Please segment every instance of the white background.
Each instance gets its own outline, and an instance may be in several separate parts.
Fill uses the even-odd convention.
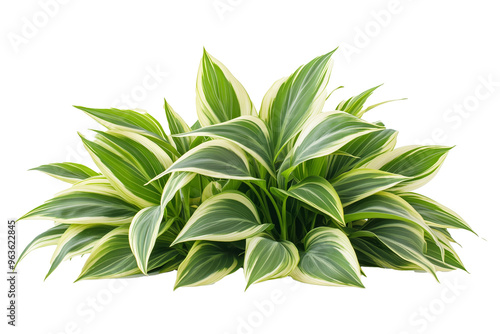
[[[499,267],[498,263],[500,227],[497,213],[499,196],[498,155],[500,87],[499,9],[495,1],[381,1],[266,1],[262,0],[180,1],[67,1],[44,10],[43,1],[3,1],[0,8],[1,44],[1,212],[2,225],[11,217],[18,217],[65,187],[63,183],[27,169],[46,163],[67,161],[91,163],[81,146],[76,132],[98,126],[72,105],[95,107],[127,106],[144,108],[165,124],[162,106],[164,97],[190,123],[195,121],[195,78],[203,46],[226,65],[244,85],[257,106],[272,82],[291,73],[296,67],[340,45],[343,49],[337,52],[331,87],[346,86],[332,97],[328,107],[333,108],[340,100],[384,82],[369,103],[407,96],[408,100],[385,105],[367,114],[368,120],[383,120],[387,126],[400,131],[399,145],[422,143],[456,145],[437,177],[420,191],[459,212],[481,236],[459,231],[453,234],[464,247],[458,250],[469,272],[439,273],[440,285],[430,275],[366,268],[365,289],[308,286],[286,279],[258,284],[245,291],[242,270],[210,287],[172,289],[175,273],[123,281],[86,281],[73,284],[85,259],[75,259],[64,263],[44,282],[53,248],[35,251],[19,265],[18,328],[6,327],[5,308],[7,286],[2,278],[2,325],[10,333],[142,333],[161,332],[184,333],[374,333],[393,334],[436,333],[498,333]],[[25,221],[18,224],[19,251],[39,233],[51,226],[51,222]],[[5,227],[1,228],[1,258],[5,262]]]

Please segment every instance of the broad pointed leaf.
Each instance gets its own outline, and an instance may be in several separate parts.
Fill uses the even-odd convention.
[[[292,278],[301,282],[319,285],[324,285],[339,286],[346,285],[350,286],[363,287],[360,276],[361,270],[354,250],[347,236],[339,229],[327,227],[319,227],[310,231],[306,236],[304,240],[305,251],[300,254],[300,261],[297,267],[291,274]]]
[[[43,172],[53,177],[65,182],[71,183],[75,183],[93,176],[97,176],[98,174],[90,168],[80,164],[76,163],[68,162],[63,163],[55,163],[43,165],[29,170],[35,170]]]
[[[249,198],[237,191],[227,191],[211,197],[200,205],[191,217],[177,237],[173,244],[188,241],[196,240],[219,241],[236,241],[246,239],[266,230],[270,225],[261,223],[257,210]]]
[[[171,135],[176,135],[186,133],[191,131],[191,129],[183,119],[173,109],[165,100],[164,105],[165,110],[168,123]],[[192,141],[190,138],[183,138],[173,137],[172,139],[179,153],[182,154],[186,153],[189,149]]]

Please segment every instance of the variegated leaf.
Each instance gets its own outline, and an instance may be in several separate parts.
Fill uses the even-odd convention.
[[[288,276],[292,270],[294,270],[300,260],[297,248],[292,242],[284,240],[280,241],[276,241],[265,235],[259,235],[254,237],[247,239],[246,244],[244,267],[244,272],[247,283],[246,289],[252,284],[269,280]]]
[[[86,166],[77,163],[69,162],[63,163],[55,163],[43,165],[29,170],[35,170],[43,172],[53,177],[62,181],[74,184],[75,183],[93,176],[97,176],[98,174],[90,168]]]
[[[191,138],[184,138],[174,137],[177,135],[190,132],[191,128],[187,124],[182,118],[181,116],[177,114],[169,104],[164,100],[164,106],[169,127],[171,135],[175,135],[172,139],[174,142],[178,152],[182,154],[186,153],[189,149],[192,142]]]
[[[246,91],[241,84],[222,63],[210,55],[204,50],[203,57],[199,68],[196,87],[196,102],[198,117],[201,126],[207,126],[224,122],[243,115],[256,115],[257,113]]]
[[[177,273],[177,277],[174,289],[181,287],[194,286],[199,286],[212,284],[216,282],[240,268],[241,266],[237,250],[229,248],[227,244],[207,241],[196,241],[192,247],[184,260],[179,266]]]
[[[48,246],[57,245],[60,238],[68,228],[70,226],[66,224],[58,224],[43,232],[33,239],[25,248],[22,252],[17,261],[16,266],[25,257],[31,252],[36,249]]]
[[[261,223],[257,210],[249,198],[237,191],[227,191],[213,196],[201,204],[190,218],[172,245],[182,242],[196,240],[219,241],[236,241],[246,239],[266,230],[270,225]]]
[[[350,286],[363,287],[361,280],[361,270],[354,250],[347,236],[339,229],[327,227],[319,227],[310,231],[306,236],[304,240],[305,251],[300,253],[300,261],[297,267],[291,274],[292,278],[301,282],[319,285],[341,286],[344,285]]]

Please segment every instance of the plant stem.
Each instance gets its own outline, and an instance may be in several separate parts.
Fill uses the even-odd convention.
[[[272,223],[272,218],[268,209],[267,205],[268,204],[264,202],[260,194],[259,193],[251,183],[252,182],[245,182],[255,194],[264,210],[266,217],[267,218],[269,223]]]
[[[285,197],[284,201],[283,199],[282,212],[282,216],[281,233],[281,237],[283,240],[287,240],[287,233],[286,214],[286,202],[288,197]]]

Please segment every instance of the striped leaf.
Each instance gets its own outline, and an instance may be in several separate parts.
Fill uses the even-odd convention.
[[[329,163],[327,179],[330,179],[339,175],[351,169],[359,167],[369,162],[379,155],[393,150],[396,144],[397,136],[398,132],[391,129],[387,129],[379,131],[368,133],[353,140],[339,149],[343,152],[347,155],[332,155]]]
[[[299,261],[299,254],[295,245],[289,241],[275,241],[265,235],[260,235],[247,239],[246,244],[244,266],[244,272],[247,283],[246,289],[252,284],[269,280],[288,276],[292,270],[294,270]]]
[[[216,178],[234,179],[241,180],[258,180],[251,175],[249,163],[244,151],[234,144],[225,140],[220,139],[206,142],[200,145],[186,153],[165,171],[155,177],[156,180],[167,174],[180,171],[197,173],[203,175]]]
[[[273,175],[275,172],[273,166],[270,144],[270,136],[266,125],[260,118],[253,116],[242,116],[223,123],[209,126],[173,137],[196,136],[203,136],[219,138],[224,138],[236,144],[246,151],[260,163]]]
[[[153,249],[163,217],[163,208],[160,206],[153,206],[148,208],[144,208],[135,215],[130,226],[129,233],[129,237],[130,247],[134,255],[140,270],[145,274],[147,274],[148,263],[149,257]]]
[[[363,287],[361,280],[361,270],[354,250],[347,236],[339,229],[327,227],[319,227],[310,231],[306,236],[304,240],[305,251],[300,253],[300,261],[297,267],[291,274],[292,278],[301,282],[319,285],[341,286],[344,285],[350,286]]]
[[[260,112],[260,116],[269,126],[272,130],[271,135],[275,160],[288,142],[298,134],[308,119],[321,111],[327,98],[327,92],[326,87],[328,83],[333,64],[332,56],[335,50],[322,56],[315,58],[307,64],[300,67],[290,76],[275,83],[267,93],[263,100]]]
[[[380,131],[383,127],[363,121],[356,117],[343,112],[335,111],[322,113],[311,119],[306,125],[294,144],[294,148],[290,153],[290,167],[294,167],[303,162],[312,159],[328,155],[333,153],[354,139],[371,132]]]
[[[281,192],[296,199],[321,212],[327,215],[342,226],[345,226],[342,204],[335,190],[331,184],[323,178],[315,176],[311,176],[292,186],[287,191],[281,190]]]
[[[391,190],[404,191],[410,191],[419,188],[431,180],[435,175],[439,169],[447,155],[451,147],[435,146],[405,146],[383,154],[368,162],[364,167],[374,169],[378,169],[412,178],[402,182]]]
[[[92,250],[93,246],[105,235],[115,228],[114,226],[98,225],[79,225],[73,224],[66,230],[57,243],[57,247],[51,259],[51,266],[45,278],[47,278],[59,265],[63,261],[70,258],[88,253]]]
[[[364,114],[363,110],[363,106],[366,101],[372,94],[375,90],[381,86],[381,85],[374,87],[369,89],[356,96],[352,97],[346,101],[342,101],[337,107],[336,109],[346,112],[356,117],[360,117]]]
[[[436,270],[443,271],[448,271],[457,269],[466,270],[463,264],[455,250],[453,248],[446,236],[440,232],[434,231],[438,241],[431,239],[426,237],[426,249],[425,254],[427,258],[436,268]],[[442,251],[444,248],[444,258],[442,255]]]
[[[413,193],[399,193],[398,195],[402,197],[406,201],[420,214],[429,225],[444,228],[455,228],[464,229],[476,234],[471,228],[457,213],[437,202],[429,198],[419,194]]]
[[[214,283],[237,270],[241,266],[236,250],[229,248],[226,244],[206,241],[196,241],[192,247],[184,260],[179,266],[177,273],[177,277],[174,290],[180,287],[195,286],[209,285]]]
[[[91,253],[83,267],[82,271],[76,281],[87,279],[117,278],[141,275],[141,270],[138,268],[136,260],[130,248],[128,234],[129,236],[128,226],[122,226],[111,231],[103,237],[100,240],[93,248]],[[170,267],[178,262],[178,251],[170,249],[164,242],[156,245],[149,259],[148,273],[161,270],[162,267]]]
[[[195,240],[222,241],[228,242],[242,240],[253,236],[267,229],[270,225],[261,223],[257,210],[252,202],[246,196],[239,192],[235,191],[226,191],[210,198],[200,205],[188,221],[172,245],[182,242]]]
[[[376,193],[390,188],[407,179],[407,177],[378,170],[362,168],[358,168],[345,173],[332,180],[331,183],[335,189],[344,207]]]
[[[151,179],[162,172],[172,164],[172,161],[168,154],[158,145],[151,140],[143,136],[129,132],[98,132],[94,141],[87,140],[86,138],[82,137],[85,146],[96,164],[103,174],[120,193],[123,198],[143,208],[159,204],[164,181],[158,180],[146,185]]]
[[[192,130],[183,119],[173,109],[165,100],[164,102],[164,106],[169,127],[171,135],[177,135],[189,132]],[[190,138],[182,138],[174,136],[172,139],[174,142],[178,152],[182,154],[186,153],[189,149],[192,141]]]
[[[125,224],[131,222],[138,209],[134,206],[120,198],[103,194],[76,191],[54,197],[26,214],[19,219],[44,220],[53,220],[61,223],[84,224]]]
[[[201,126],[209,126],[227,121],[243,115],[257,115],[256,110],[246,91],[239,81],[235,78],[223,64],[209,54],[204,50],[197,77],[196,92],[196,102],[198,117]]]
[[[74,107],[81,110],[107,128],[111,130],[119,130],[130,131],[159,138],[165,140],[167,137],[163,129],[157,120],[146,112],[138,110],[105,109],[98,109],[76,106]]]
[[[161,204],[162,208],[165,208],[179,190],[184,187],[192,181],[196,175],[195,173],[187,172],[176,172],[172,173],[167,182],[163,191],[161,199]]]
[[[349,238],[354,238],[358,236],[364,237],[369,236],[376,238],[398,256],[404,260],[413,264],[419,268],[433,274],[436,278],[434,265],[428,260],[424,253],[426,245],[423,229],[415,224],[403,221],[391,220],[382,220],[376,219],[364,227],[362,231],[353,233]],[[367,234],[364,232],[370,232]]]
[[[68,162],[63,163],[55,163],[43,165],[29,170],[35,170],[43,172],[53,177],[62,181],[74,184],[75,183],[93,176],[97,176],[98,174],[90,168],[80,164],[76,163]]]
[[[428,236],[438,242],[434,234],[428,225],[424,221],[422,217],[410,204],[400,197],[391,193],[382,191],[361,200],[344,208],[344,218],[346,222],[350,222],[358,220],[378,218],[400,220],[407,222],[416,224],[425,231]]]
[[[48,246],[57,245],[60,238],[68,228],[70,226],[66,224],[58,224],[47,230],[43,232],[33,239],[25,248],[22,252],[17,261],[16,266],[25,257],[31,252],[36,249]]]

